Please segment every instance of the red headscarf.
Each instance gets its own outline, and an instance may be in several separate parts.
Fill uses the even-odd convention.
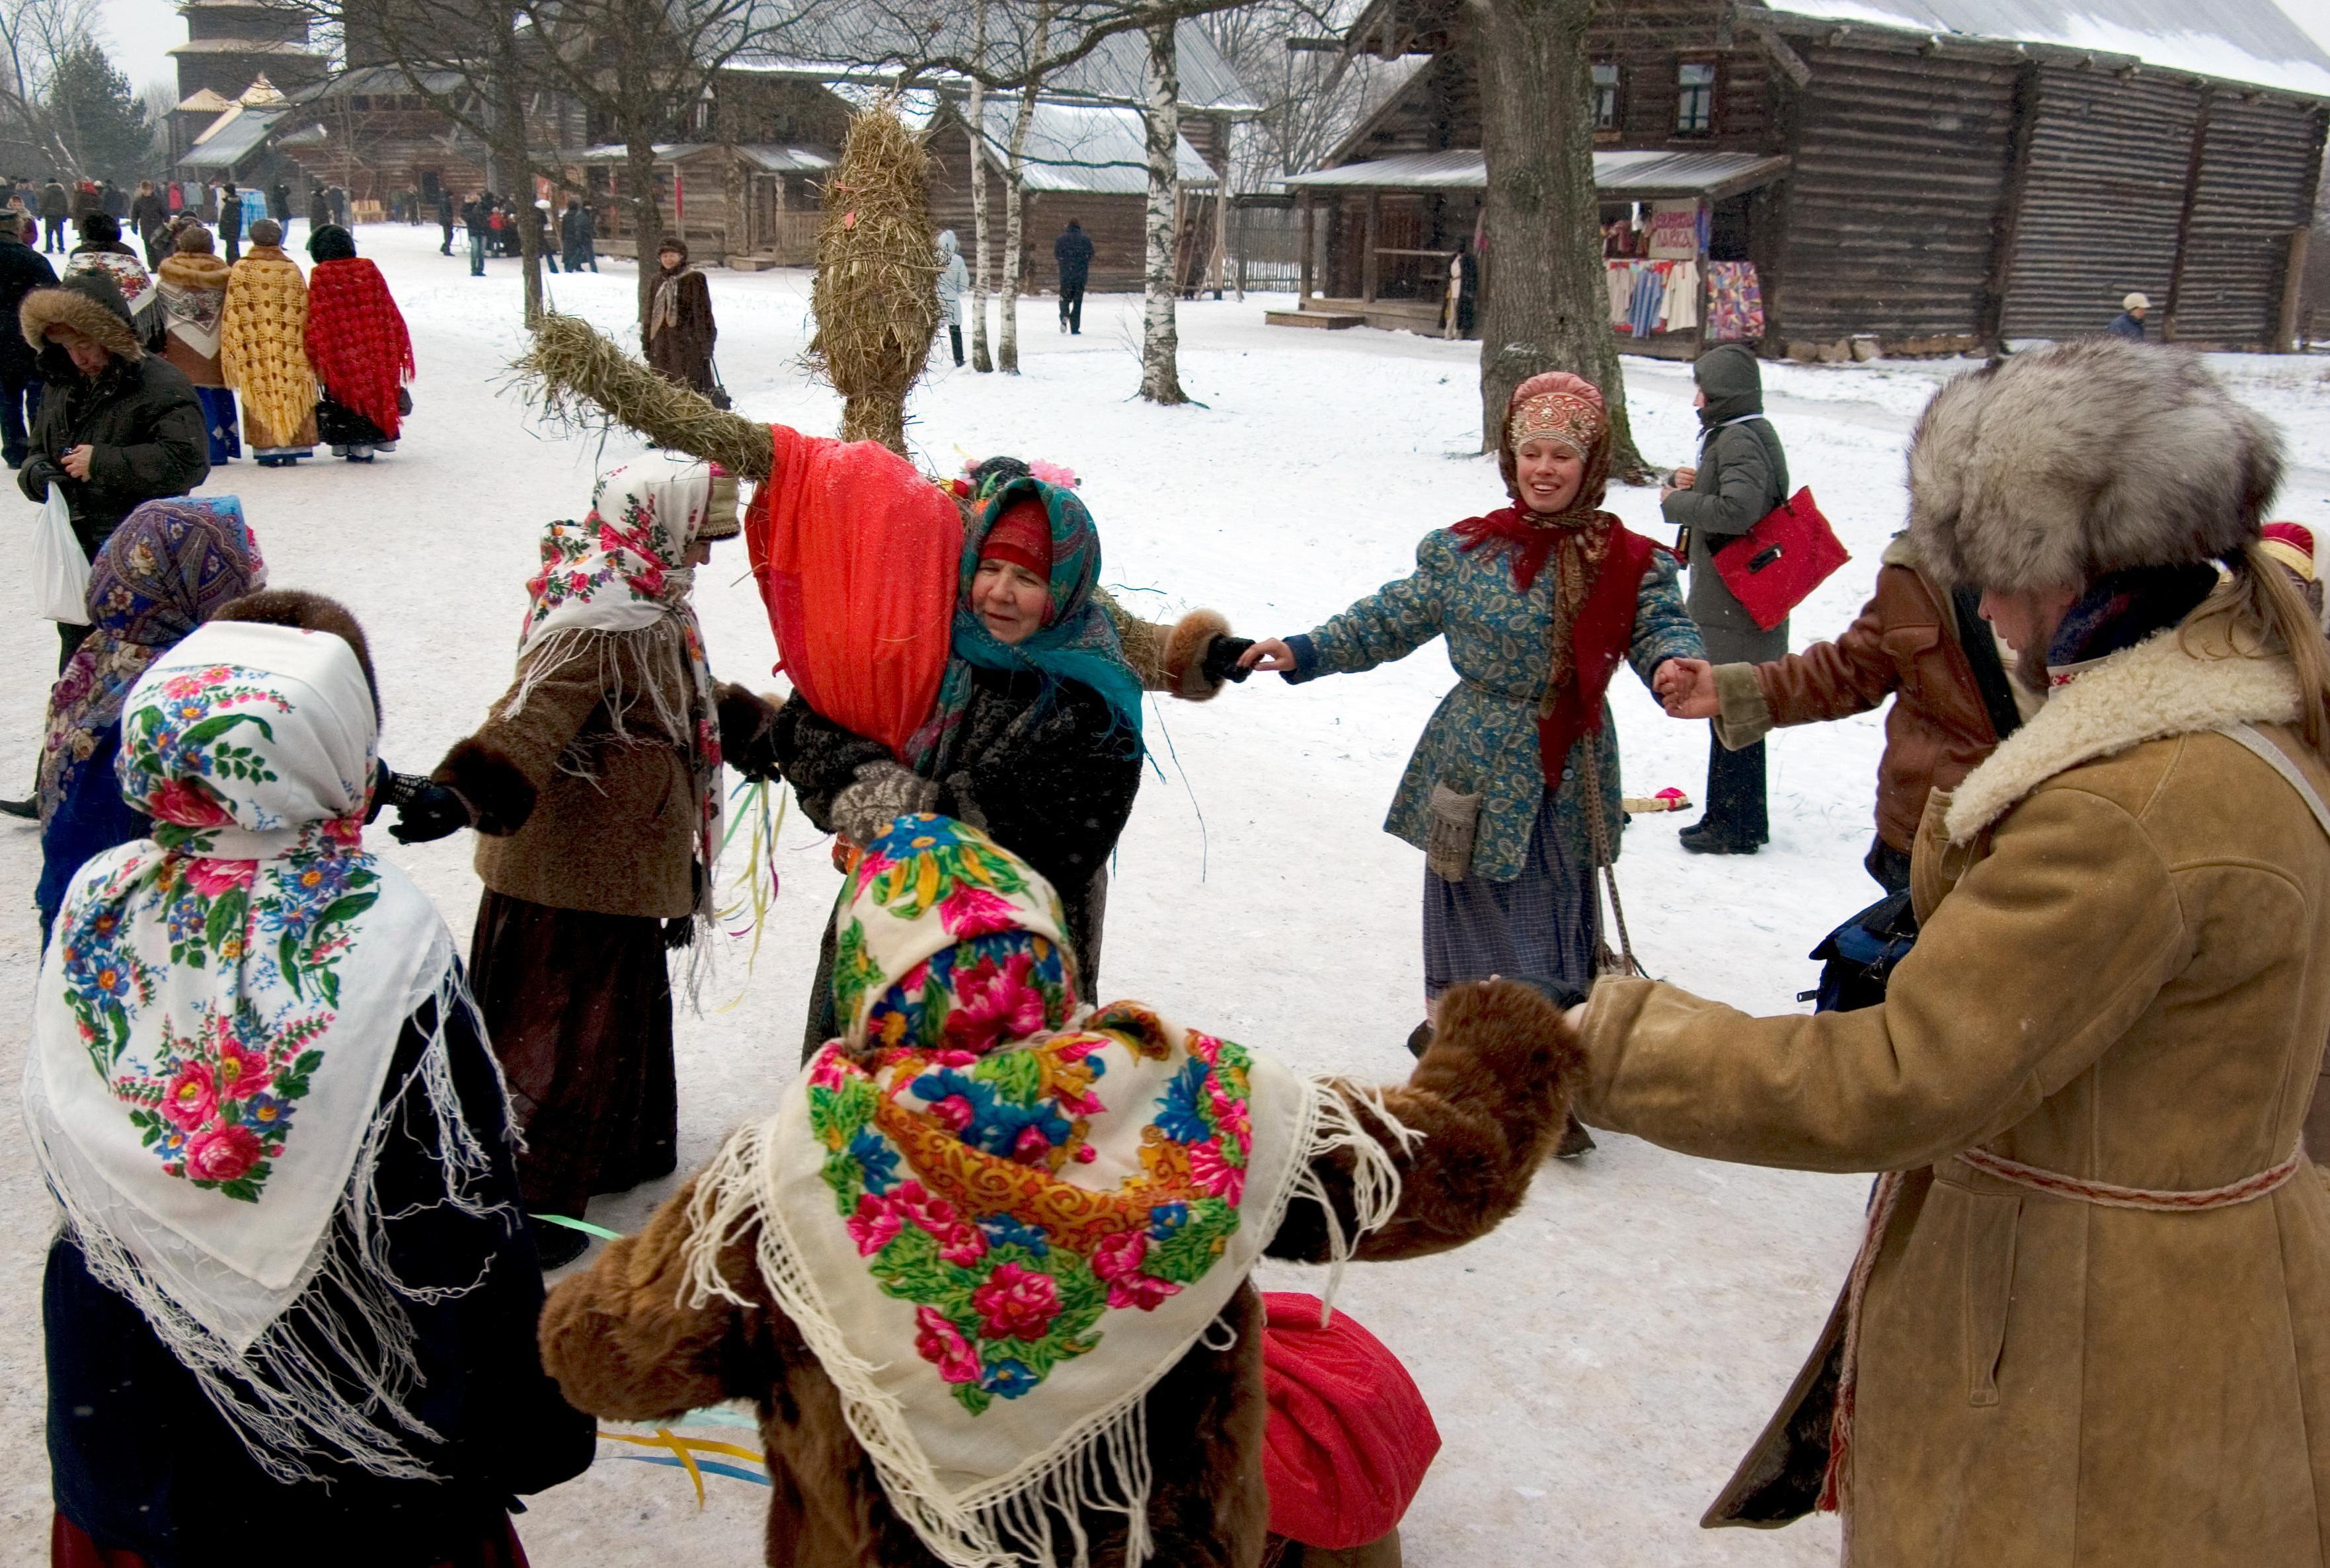
[[[1305,1293],[1264,1293],[1266,1319],[1263,1342],[1264,1383],[1267,1405],[1263,1465],[1269,1500],[1269,1528],[1275,1534],[1321,1550],[1344,1550],[1377,1540],[1397,1526],[1440,1446],[1440,1437],[1419,1390],[1397,1357],[1347,1314],[1340,1311],[1322,1327],[1321,1300]]]
[[[1036,499],[1023,499],[1014,502],[1000,516],[980,545],[980,559],[999,559],[1022,566],[1042,579],[1049,578],[1053,561],[1053,545],[1050,520],[1043,505]]]

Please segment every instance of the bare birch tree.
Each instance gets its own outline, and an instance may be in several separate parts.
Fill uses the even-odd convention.
[[[1041,79],[1032,76],[1022,85],[1010,134],[1006,166],[1007,201],[998,368],[1008,374],[1018,375],[1017,309],[1025,270],[1025,162],[1029,133],[1036,114]],[[1041,59],[1050,25],[1050,5],[1039,2],[1036,14],[1034,55]]]
[[[1145,242],[1141,395],[1145,401],[1170,405],[1189,401],[1178,381],[1178,332],[1176,314],[1175,240],[1179,186],[1178,159],[1179,94],[1175,24],[1169,21],[1146,28],[1147,97],[1144,116],[1148,187],[1144,228]]]

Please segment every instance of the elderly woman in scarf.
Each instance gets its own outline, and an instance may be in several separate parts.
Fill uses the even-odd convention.
[[[118,220],[105,213],[90,213],[80,220],[81,242],[69,253],[62,275],[100,271],[111,277],[129,309],[136,329],[147,348],[157,348],[155,281],[135,250],[122,242]]]
[[[658,269],[648,318],[641,327],[643,354],[649,365],[669,380],[709,396],[715,389],[713,357],[717,333],[707,280],[702,271],[690,265],[686,242],[676,235],[664,238],[658,252]]]
[[[886,746],[836,725],[796,691],[739,765],[762,759],[788,780],[810,820],[855,846],[871,842],[902,812],[934,812],[977,822],[1060,891],[1066,911],[1064,933],[1088,982],[1098,974],[1108,860],[1130,814],[1142,768],[1142,682],[1126,661],[1114,628],[1095,600],[1102,550],[1092,519],[1072,489],[1022,472],[977,497],[965,532],[949,658],[933,711],[897,759]],[[835,1031],[824,975],[831,972],[833,933],[829,929],[804,1048],[813,1050]]]
[[[523,1562],[507,1516],[511,1497],[568,1479],[590,1463],[592,1425],[564,1405],[541,1372],[533,1335],[543,1284],[520,1211],[505,1101],[448,932],[430,899],[394,866],[364,851],[362,819],[375,775],[376,699],[361,632],[339,607],[312,600],[342,632],[215,618],[151,663],[122,704],[122,790],[153,820],[152,834],[95,857],[71,881],[38,984],[24,1108],[34,1156],[65,1214],[43,1286],[55,1563],[141,1568],[244,1561],[259,1542],[295,1543],[300,1558],[393,1568]]]
[[[88,601],[91,627],[52,690],[39,771],[38,803],[42,830],[43,869],[35,897],[45,938],[72,875],[93,855],[147,835],[153,824],[123,794],[114,775],[125,699],[144,671],[227,603],[266,584],[266,568],[235,497],[147,501],[136,508],[109,537],[92,565]]]
[[[1519,1203],[1560,1123],[1573,1043],[1550,1003],[1515,983],[1467,986],[1449,996],[1442,1033],[1407,1084],[1378,1090],[1302,1077],[1268,1054],[1178,1024],[1138,1002],[1091,1008],[1059,898],[1029,864],[965,822],[909,815],[867,841],[846,895],[833,1002],[842,1029],[786,1089],[774,1116],[746,1124],[648,1226],[553,1293],[541,1323],[545,1361],[571,1402],[611,1419],[655,1421],[739,1397],[757,1403],[772,1480],[767,1562],[806,1568],[926,1568],[930,1563],[1257,1564],[1265,1550],[1264,1309],[1247,1278],[1264,1257],[1314,1262],[1392,1260],[1454,1248],[1485,1233]]]
[[[308,280],[308,309],[305,330],[306,356],[315,370],[320,394],[315,415],[318,435],[336,455],[353,462],[370,462],[376,454],[396,449],[403,413],[411,404],[403,387],[416,373],[407,327],[375,263],[357,257],[352,234],[338,224],[326,223],[313,232],[307,249],[314,263]]]
[[[174,252],[162,259],[156,276],[156,292],[163,328],[162,356],[192,381],[208,425],[210,462],[215,467],[242,454],[233,393],[225,383],[221,358],[221,333],[231,267],[214,253],[213,235],[200,223],[188,220],[176,228]]]
[[[308,286],[298,268],[282,249],[282,224],[264,217],[251,223],[250,251],[232,266],[221,325],[221,362],[225,380],[242,397],[242,432],[260,466],[289,466],[311,454],[317,439],[315,376],[305,350],[305,329],[309,303]]]
[[[579,1219],[592,1194],[623,1190],[676,1167],[677,1097],[667,946],[686,945],[710,913],[723,803],[720,715],[689,591],[713,541],[736,534],[734,482],[700,461],[656,451],[601,478],[587,518],[548,526],[540,573],[530,582],[515,681],[478,731],[453,746],[433,774],[457,809],[427,824],[409,813],[396,832],[409,841],[470,825],[479,833],[475,863],[485,886],[471,948],[472,979],[526,1140],[518,1167],[530,1212]],[[542,1239],[554,1262],[577,1255],[586,1239],[563,1228]]]
[[[1423,927],[1427,1005],[1457,983],[1499,974],[1526,978],[1558,996],[1590,988],[1601,944],[1595,875],[1615,859],[1624,817],[1617,750],[1605,691],[1622,659],[1648,684],[1668,659],[1703,657],[1700,638],[1682,604],[1673,558],[1602,508],[1612,442],[1600,391],[1575,375],[1554,372],[1526,380],[1511,396],[1498,453],[1511,506],[1428,534],[1417,548],[1417,569],[1304,635],[1258,642],[1244,661],[1297,681],[1374,669],[1443,635],[1462,680],[1427,724],[1394,801],[1386,830],[1427,853]]]

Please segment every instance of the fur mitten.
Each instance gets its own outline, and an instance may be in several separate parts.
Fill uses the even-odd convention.
[[[476,831],[493,837],[516,833],[530,815],[537,798],[535,786],[513,759],[491,744],[471,737],[456,744],[431,775],[431,780],[453,791],[468,809]]]
[[[716,688],[715,702],[722,756],[728,766],[749,779],[774,781],[781,776],[772,736],[779,707],[734,682],[727,682]]]

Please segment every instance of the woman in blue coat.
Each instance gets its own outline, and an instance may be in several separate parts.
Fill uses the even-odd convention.
[[[1703,657],[1671,556],[1602,508],[1610,456],[1610,426],[1599,391],[1576,376],[1556,372],[1525,381],[1511,400],[1499,460],[1513,505],[1427,535],[1417,549],[1417,569],[1304,635],[1257,642],[1244,661],[1297,681],[1373,669],[1443,635],[1463,682],[1441,703],[1415,750],[1385,829],[1427,853],[1423,930],[1427,1003],[1458,983],[1497,975],[1528,980],[1557,997],[1590,987],[1599,946],[1594,871],[1613,858],[1624,818],[1616,748],[1605,692],[1621,659],[1647,684],[1668,659]]]

